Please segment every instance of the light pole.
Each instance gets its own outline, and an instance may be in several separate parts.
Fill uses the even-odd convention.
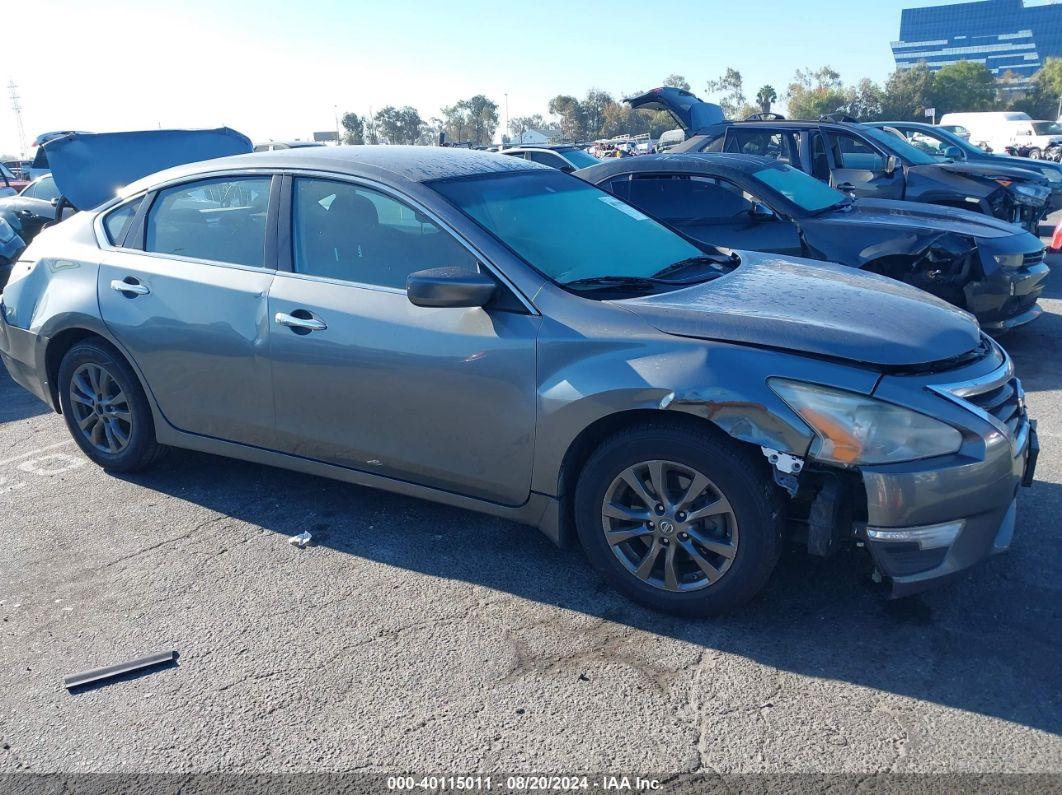
[[[504,95],[505,103],[505,125],[502,133],[503,139],[509,132],[509,116],[508,95],[507,91]],[[1060,111],[1060,115],[1062,115],[1062,111]]]
[[[334,114],[337,138],[336,139],[336,144],[337,146],[341,145],[340,124],[338,109],[338,105],[336,103],[334,106]]]

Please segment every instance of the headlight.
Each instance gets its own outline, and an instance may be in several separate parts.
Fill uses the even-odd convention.
[[[1024,261],[1024,255],[1020,252],[1014,253],[998,254],[992,255],[995,261],[1001,268],[1017,268],[1022,266]]]
[[[1050,190],[1043,186],[1020,184],[1015,183],[1011,186],[1014,192],[1016,200],[1021,203],[1028,204],[1040,204],[1044,202],[1050,194]]]
[[[1062,183],[1062,170],[1055,168],[1043,168],[1042,172],[1049,182],[1056,183]]]
[[[0,242],[5,244],[11,242],[14,238],[16,234],[14,230],[6,220],[0,217]]]
[[[865,396],[817,385],[772,377],[767,384],[817,433],[808,455],[817,460],[849,465],[894,463],[954,453],[961,447],[962,434],[955,428],[923,414]]]

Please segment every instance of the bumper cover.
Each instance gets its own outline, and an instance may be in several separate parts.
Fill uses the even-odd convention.
[[[1027,419],[1020,382],[1014,377],[1011,362],[1004,357],[1003,365],[970,379],[950,381],[944,373],[940,383],[924,384],[909,404],[922,400],[922,405],[912,406],[951,422],[964,430],[964,448],[956,455],[896,465],[863,468],[862,474],[867,496],[867,529],[861,534],[878,570],[888,579],[891,597],[901,597],[934,587],[992,555],[1007,550],[1014,534],[1018,489],[1032,484],[1039,448],[1035,422]],[[910,378],[887,379],[876,394],[894,399],[910,385]]]

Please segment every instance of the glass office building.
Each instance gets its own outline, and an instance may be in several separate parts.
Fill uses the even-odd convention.
[[[1062,57],[1062,0],[981,0],[970,2],[902,10],[899,40],[891,43],[897,68],[908,68],[923,61],[933,70],[963,60],[982,62],[998,77],[1010,71],[1024,83],[1035,74],[1049,57]]]

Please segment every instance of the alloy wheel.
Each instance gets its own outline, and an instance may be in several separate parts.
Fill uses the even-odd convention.
[[[628,571],[648,584],[666,591],[691,591],[709,587],[726,574],[735,559],[739,541],[739,532],[735,514],[728,500],[709,478],[689,466],[666,460],[654,460],[638,463],[623,470],[606,490],[601,509],[602,528],[611,550]]]
[[[132,437],[133,427],[133,417],[131,407],[125,394],[117,380],[105,367],[95,363],[86,363],[77,368],[70,379],[69,392],[70,402],[76,424],[84,438],[97,450],[108,455],[118,455],[127,448]]]

